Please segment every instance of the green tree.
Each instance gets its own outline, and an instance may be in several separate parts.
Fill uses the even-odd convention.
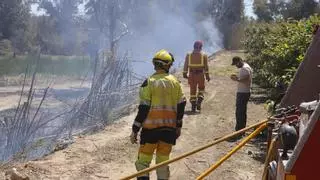
[[[19,0],[2,0],[0,3],[0,42],[3,38],[11,41],[12,49],[14,53],[25,52],[29,50],[31,46],[30,41],[31,41],[29,31],[28,29],[29,25],[30,12],[29,11],[29,1]]]
[[[262,20],[268,22],[272,21],[273,20],[272,15],[270,11],[269,4],[268,6],[268,1],[266,0],[254,0],[253,6],[254,12],[257,16],[258,18],[258,20]]]
[[[28,20],[29,16],[30,18],[29,8],[29,4],[26,2],[22,0],[1,0],[0,3],[0,33],[4,39],[10,39],[13,35],[16,29],[17,30],[22,30],[26,29]]]
[[[234,30],[233,27],[236,25],[240,24],[243,19],[244,9],[243,0],[225,0],[227,1],[221,0],[213,0],[211,6],[208,6],[212,15],[213,19],[215,19],[216,24],[221,33],[224,35],[223,39],[223,43],[224,47],[228,49],[231,48],[232,44],[231,42],[232,38],[232,34]]]
[[[268,23],[254,23],[249,26],[246,31],[246,39],[244,42],[245,47],[248,52],[248,60],[254,69],[258,69],[255,74],[255,82],[263,86],[270,87],[274,87],[275,83],[281,81],[281,82],[290,83],[296,70],[300,63],[302,61],[313,36],[313,24],[319,24],[320,20],[319,16],[311,16],[309,19],[296,21],[296,20],[274,22]]]
[[[39,28],[45,28],[43,29],[54,28],[49,30],[50,34],[47,33],[40,30],[40,33],[50,35],[47,37],[40,34],[40,42],[41,46],[43,46],[45,51],[49,53],[50,52],[55,54],[70,55],[74,54],[79,53],[78,48],[82,48],[80,44],[84,42],[79,41],[79,32],[81,35],[82,31],[80,28],[80,17],[78,13],[78,7],[82,2],[82,0],[41,0],[38,7],[44,9],[46,13],[50,17],[44,17],[39,19]],[[50,49],[55,47],[58,49]],[[51,39],[55,36],[56,39]]]
[[[255,13],[260,21],[270,22],[275,20],[278,19],[285,19],[292,18],[298,20],[309,17],[318,11],[319,5],[319,3],[315,0],[261,0],[254,0],[253,7]]]
[[[58,33],[56,25],[57,25],[55,20],[52,17],[44,15],[45,16],[33,16],[31,20],[33,25],[33,30],[36,34],[35,41],[37,46],[41,47],[41,53],[46,54],[56,55],[60,55],[64,53],[63,46],[63,40],[59,33]]]
[[[270,22],[274,20],[283,18],[283,12],[285,11],[286,5],[286,1],[284,0],[254,0],[253,5],[253,7],[254,11],[257,16],[259,21],[261,21]]]
[[[286,3],[286,9],[283,14],[285,18],[291,18],[296,19],[298,20],[303,18],[307,18],[314,14],[317,10],[318,4],[319,3],[314,0],[292,0]]]
[[[99,48],[109,48],[110,52],[111,52],[112,60],[114,60],[117,53],[117,47],[118,43],[121,38],[129,33],[128,25],[128,16],[130,13],[134,4],[133,1],[121,0],[89,0],[86,4],[87,15],[91,16],[90,17],[90,22],[92,27],[96,28],[96,30],[91,32],[91,36],[100,36],[100,38],[92,38],[95,39],[99,39],[101,42],[90,42],[95,46]],[[108,39],[106,43],[104,39]]]

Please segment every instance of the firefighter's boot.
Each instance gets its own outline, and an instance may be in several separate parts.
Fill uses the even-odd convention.
[[[137,180],[149,180],[151,178],[147,177],[138,177]]]
[[[203,99],[203,97],[198,97],[197,102],[196,110],[197,109],[199,112],[201,110],[201,106]]]
[[[194,112],[196,112],[197,105],[196,101],[192,101],[191,104],[192,108],[191,106],[191,111]]]

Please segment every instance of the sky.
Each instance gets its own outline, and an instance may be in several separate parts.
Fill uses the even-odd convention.
[[[253,11],[253,5],[252,7],[253,1],[254,0],[244,0],[245,11],[245,15],[249,17],[256,17]]]

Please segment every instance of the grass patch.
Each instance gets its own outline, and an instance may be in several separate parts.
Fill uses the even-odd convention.
[[[84,57],[78,56],[55,56],[41,55],[38,69],[38,73],[43,74],[61,75],[74,76],[81,76],[85,74],[90,68],[90,61],[89,57],[83,56]],[[0,76],[7,75],[6,76],[23,74],[25,71],[27,66],[29,65],[31,72],[35,69],[36,65],[37,57],[31,56],[18,56],[14,58],[10,56],[0,56]]]

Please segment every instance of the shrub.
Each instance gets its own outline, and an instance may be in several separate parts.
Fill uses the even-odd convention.
[[[12,46],[11,41],[4,39],[2,40],[0,40],[0,56],[7,55],[12,52]]]
[[[243,42],[244,46],[248,52],[248,61],[254,70],[254,81],[259,85],[263,87],[267,87],[272,89],[276,89],[276,84],[280,82],[286,86],[291,82],[296,71],[300,63],[303,59],[309,45],[312,39],[313,34],[313,24],[319,24],[320,20],[320,16],[312,16],[308,19],[304,19],[299,21],[291,20],[286,21],[282,20],[277,22],[267,23],[252,23],[245,29],[245,39]]]

